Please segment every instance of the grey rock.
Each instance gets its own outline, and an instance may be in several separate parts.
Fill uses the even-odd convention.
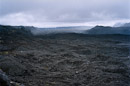
[[[0,69],[0,86],[12,86],[10,84],[10,80],[6,74]]]

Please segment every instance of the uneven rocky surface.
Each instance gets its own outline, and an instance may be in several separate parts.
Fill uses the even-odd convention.
[[[19,32],[20,34],[15,34],[17,33],[17,29],[11,29],[10,31],[0,32],[0,38],[1,43],[0,44],[0,69],[1,69],[7,74],[11,81],[15,82],[20,83],[26,86],[129,86],[130,76],[130,59],[129,57],[130,53],[129,46],[130,40],[130,36],[124,35],[93,35],[77,34],[71,33],[67,34],[53,34],[45,35],[33,36],[30,32],[26,31],[23,35],[22,33],[25,31]],[[25,34],[29,33],[29,35]],[[7,33],[9,34],[4,34]]]
[[[0,69],[0,86],[10,86],[10,80],[6,74]]]

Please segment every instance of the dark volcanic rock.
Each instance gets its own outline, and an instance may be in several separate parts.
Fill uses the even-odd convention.
[[[19,86],[23,84],[19,84],[22,83],[26,86],[129,86],[130,84],[130,69],[129,65],[130,61],[129,54],[129,45],[120,45],[123,44],[129,44],[130,42],[130,36],[128,35],[98,35],[76,34],[72,33],[58,34],[42,35],[36,36],[32,36],[30,32],[25,27],[21,27],[1,26],[3,31],[1,32],[0,33],[1,40],[4,41],[0,44],[1,46],[0,56],[5,56],[0,58],[0,68],[7,74],[12,81],[11,82],[12,86],[13,85]],[[97,33],[98,34],[103,30],[107,30],[102,32],[105,33],[109,32],[109,28],[112,32],[113,31],[111,27],[98,27],[93,30],[97,32],[92,32],[93,34]],[[123,28],[124,34],[125,32],[126,34],[127,30],[126,28],[126,33]],[[122,31],[122,29],[118,31]],[[23,28],[25,29],[20,29]]]
[[[0,51],[10,51],[14,49],[10,46],[11,47],[8,46],[0,45]]]
[[[25,66],[24,66],[20,63],[16,61],[14,57],[10,57],[6,56],[4,58],[0,59],[0,68],[5,72],[10,75],[20,75],[24,74],[25,70],[26,70]]]
[[[10,84],[10,80],[6,74],[0,69],[0,86],[12,86]]]

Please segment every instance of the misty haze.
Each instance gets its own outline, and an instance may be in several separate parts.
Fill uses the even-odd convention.
[[[130,86],[130,0],[0,0],[0,86]]]

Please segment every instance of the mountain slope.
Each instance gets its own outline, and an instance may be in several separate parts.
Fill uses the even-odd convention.
[[[125,23],[125,24],[120,27],[130,27],[130,23]]]
[[[86,31],[87,34],[119,34],[126,35],[130,35],[130,27],[109,27],[101,26],[97,26],[91,29]]]

